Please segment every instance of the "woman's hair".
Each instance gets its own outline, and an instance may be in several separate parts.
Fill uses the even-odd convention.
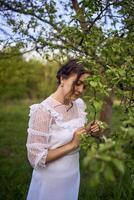
[[[61,77],[65,79],[67,79],[71,76],[69,75],[76,74],[77,74],[76,80],[74,82],[72,86],[72,88],[70,92],[64,97],[64,102],[66,105],[71,96],[74,92],[75,88],[75,86],[77,83],[81,75],[87,73],[90,75],[91,73],[87,70],[85,68],[83,64],[81,63],[76,59],[70,59],[66,64],[62,65],[60,69],[58,70],[56,78],[57,78],[57,82],[59,86],[61,82]]]
[[[60,69],[58,70],[56,78],[57,78],[57,82],[59,86],[60,82],[60,79],[61,77],[65,79],[67,79],[71,76],[69,75],[76,74],[77,74],[77,77],[75,82],[77,83],[77,82],[82,74],[89,73],[90,75],[90,72],[83,67],[85,66],[76,59],[70,59],[66,64],[62,65]]]

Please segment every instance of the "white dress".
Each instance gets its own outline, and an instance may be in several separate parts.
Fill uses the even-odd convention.
[[[85,124],[86,120],[85,104],[82,99],[78,99],[73,101],[73,105],[67,112],[67,107],[54,99],[51,95],[49,97],[39,104],[35,104],[30,107],[30,118],[29,122],[27,144],[28,159],[33,168],[32,178],[27,197],[27,200],[78,200],[79,185],[80,181],[79,162],[79,149],[76,150],[56,160],[46,164],[45,162],[47,155],[49,149],[55,149],[66,144],[72,140],[74,132],[77,128],[81,127]]]

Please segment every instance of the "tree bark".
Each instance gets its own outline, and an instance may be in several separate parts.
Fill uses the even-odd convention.
[[[113,88],[109,94],[109,96],[104,98],[104,100],[100,113],[100,120],[106,122],[107,124],[111,124],[110,123],[112,119],[112,110],[114,99],[115,93],[115,89]]]

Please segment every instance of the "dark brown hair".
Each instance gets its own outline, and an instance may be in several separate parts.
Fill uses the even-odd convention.
[[[76,59],[70,59],[68,62],[61,66],[61,67],[58,71],[56,76],[58,85],[60,85],[61,81],[61,77],[65,79],[67,79],[73,74],[77,74],[77,77],[72,86],[72,88],[70,92],[65,96],[65,97],[64,101],[65,105],[71,95],[73,94],[75,87],[75,86],[77,83],[81,75],[87,73],[90,75],[91,74],[86,68],[85,70],[84,64],[83,64]]]
[[[89,73],[90,75],[90,72],[89,71],[85,69],[84,65],[81,63],[76,59],[70,59],[68,62],[61,66],[62,67],[58,70],[56,78],[57,78],[57,82],[59,86],[60,82],[60,78],[62,77],[66,79],[70,77],[70,75],[75,74],[77,74],[76,84],[82,74]]]

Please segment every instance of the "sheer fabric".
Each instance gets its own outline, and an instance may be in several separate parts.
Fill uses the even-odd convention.
[[[57,124],[59,119],[59,126],[66,126],[62,123],[69,121],[78,117],[78,115],[82,117],[84,113],[85,107],[86,109],[84,102],[80,99],[77,100],[77,104],[73,102],[73,105],[70,105],[66,106],[58,102],[50,96],[46,102],[47,102],[46,106],[43,101],[41,104],[35,104],[31,106],[30,107],[30,112],[29,116],[30,116],[28,132],[27,145],[26,144],[28,151],[28,157],[29,161],[33,168],[35,168],[39,165],[40,166],[45,167],[45,163],[48,152],[49,145],[48,141],[50,136],[49,131],[50,126],[54,123],[54,118],[57,119]],[[64,120],[61,123],[60,120]]]
[[[48,151],[48,147],[49,131],[50,119],[51,121],[50,113],[44,110],[42,105],[38,105],[36,108],[36,109],[31,115],[30,113],[30,118],[28,132],[27,144],[28,152],[28,158],[30,162],[31,165],[36,168],[37,166],[38,165],[44,167],[45,167],[45,162]],[[31,106],[31,109],[34,109],[34,107],[32,108]]]
[[[33,168],[34,168],[31,182],[27,198],[27,200],[78,200],[79,183],[80,179],[79,170],[79,149],[72,152],[67,155],[49,163],[46,163],[46,159],[49,149],[55,149],[71,141],[73,137],[75,130],[80,127],[84,125],[86,121],[85,105],[82,99],[78,99],[73,102],[73,106],[71,105],[66,106],[61,104],[50,96],[45,100],[39,104],[35,104],[30,107],[30,115],[28,131],[27,144],[28,159]]]

